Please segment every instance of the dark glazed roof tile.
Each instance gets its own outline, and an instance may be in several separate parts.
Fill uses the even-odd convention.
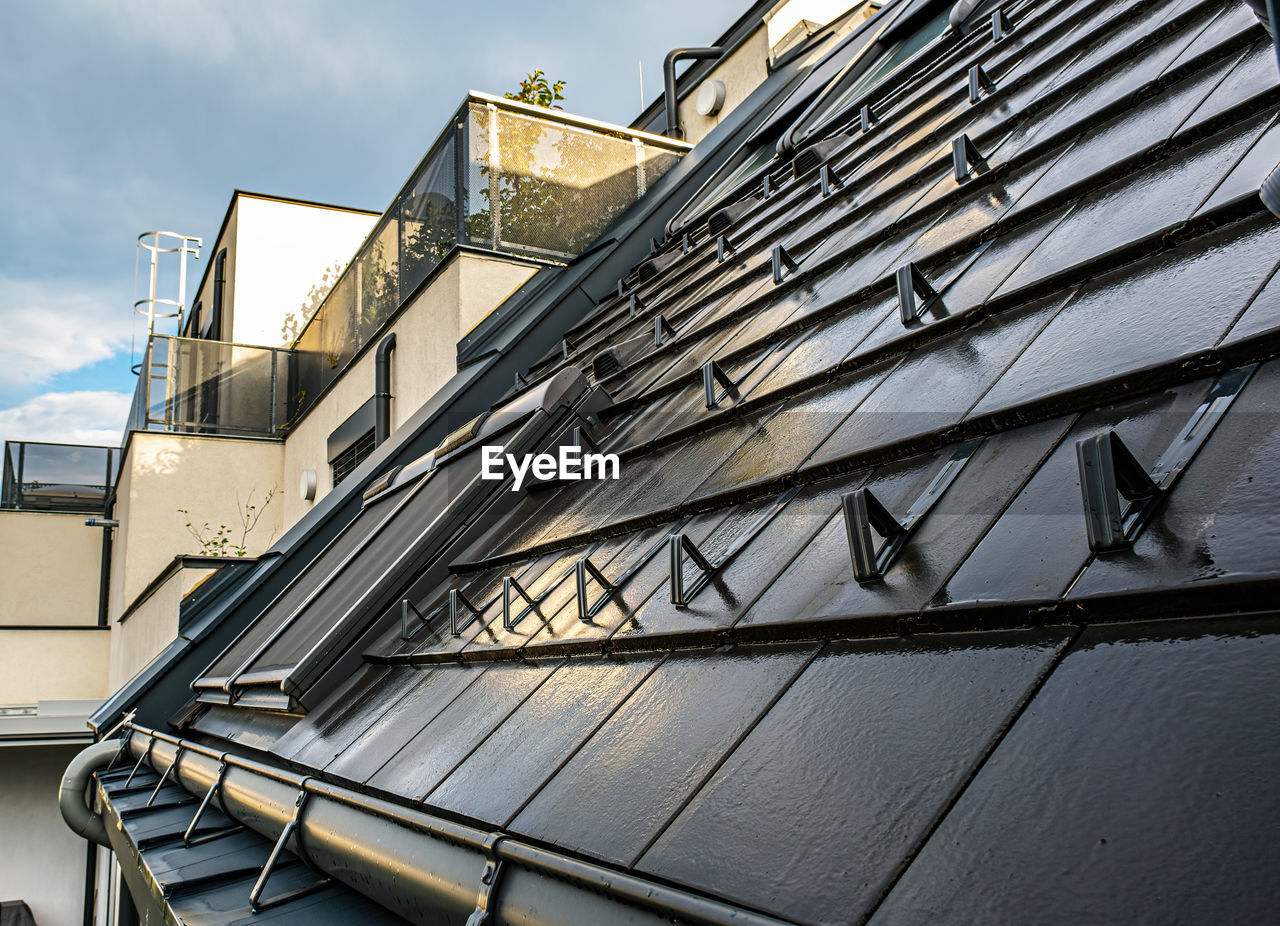
[[[1131,549],[1098,555],[1073,587],[1068,599],[1085,599],[1106,594],[1132,594],[1140,592],[1166,592],[1196,585],[1238,582],[1280,576],[1280,518],[1270,502],[1280,481],[1280,411],[1274,399],[1280,386],[1280,364],[1272,360],[1256,372]]]
[[[817,647],[782,650],[743,650],[733,655],[704,651],[676,653],[663,662],[556,775],[532,799],[510,825],[515,832],[571,849],[590,848],[592,855],[628,865],[642,853],[775,698],[805,666]]]
[[[1280,651],[1275,617],[1249,622],[1220,621],[1089,628],[1057,668],[876,912],[872,926],[922,923],[1102,923],[1219,921],[1225,912],[1243,922],[1264,922],[1272,917],[1271,884],[1276,858],[1272,835],[1280,807],[1270,770],[1280,759],[1280,741],[1273,735],[1280,699],[1273,673]]]
[[[558,671],[525,700],[506,722],[502,724],[447,778],[427,796],[427,804],[486,821],[505,824],[661,662],[659,656],[630,659],[623,657],[580,663]]]
[[[1276,91],[1280,81],[1277,76],[1274,46],[1267,38],[1255,21],[1255,33],[1260,38],[1251,45],[1242,58],[1202,104],[1193,111],[1180,128],[1180,132],[1188,132],[1242,104],[1260,97],[1264,94],[1274,103],[1277,97]]]
[[[1260,134],[1265,123],[1258,119],[1232,128],[1180,154],[1098,190],[1072,210],[995,294],[999,296],[1011,293],[1186,221]]]
[[[857,921],[884,887],[902,858],[923,836],[1045,668],[1064,636],[1060,631],[832,644],[805,670],[640,860],[639,869],[701,888],[801,922],[831,924]]]
[[[933,604],[1052,601],[1062,595],[1090,557],[1082,506],[1075,446],[1076,440],[1114,427],[1139,459],[1154,461],[1166,448],[1201,402],[1211,384],[1206,379],[1150,395],[1084,415],[1065,437],[937,595]]]
[[[1086,285],[1069,302],[977,406],[974,415],[1130,374],[1213,348],[1231,321],[1243,310],[1280,258],[1280,225],[1266,220],[1249,222],[1197,240],[1138,265],[1117,270]],[[1204,311],[1209,302],[1215,311]]]
[[[1256,197],[1265,179],[1280,162],[1280,123],[1274,119],[1266,131],[1235,166],[1197,213],[1196,218],[1204,213],[1240,199]]]
[[[737,626],[797,623],[886,615],[910,615],[920,610],[976,544],[1065,433],[1072,420],[1061,418],[987,438],[920,526],[882,581],[864,587],[854,580],[849,542],[843,517],[833,505],[826,525],[752,604]],[[901,519],[949,455],[930,455],[877,469],[866,484],[895,516]]]
[[[909,354],[877,388],[855,410],[814,454],[812,460],[815,466],[879,446],[883,446],[944,429],[962,418],[1053,318],[1065,300],[1059,295],[1019,310],[983,320],[980,324]]]
[[[1263,678],[1277,623],[1197,623],[1222,608],[1257,613],[1273,605],[1280,540],[1280,419],[1273,409],[1280,338],[1280,226],[1255,195],[1276,162],[1280,95],[1272,47],[1243,4],[1195,0],[1006,3],[1014,31],[994,44],[988,22],[935,44],[871,94],[880,122],[867,134],[837,120],[802,140],[837,177],[823,191],[815,163],[797,173],[785,151],[768,168],[771,183],[703,207],[703,218],[630,271],[529,375],[534,383],[579,366],[613,399],[590,436],[622,459],[620,480],[537,485],[445,562],[417,562],[388,585],[358,644],[365,663],[286,732],[233,703],[195,717],[196,729],[263,745],[296,768],[694,889],[797,922],[1078,922],[1087,910],[1101,921],[1254,919],[1272,866],[1261,832],[1277,818],[1275,790],[1254,773],[1275,764],[1262,730],[1275,694]],[[1090,548],[1076,443],[1114,431],[1148,471],[1200,411],[1220,375],[1261,364],[1127,550],[1095,554]],[[900,520],[941,473],[955,473],[879,577],[855,573],[842,497],[863,488]],[[324,575],[365,536],[374,540],[343,580],[303,610],[313,631],[375,582],[411,538],[384,526],[381,502],[320,558],[313,572]],[[712,566],[681,555],[686,601],[673,600],[672,542],[683,535]],[[967,135],[986,163],[957,180],[952,144]],[[926,282],[903,321],[896,275],[913,267]],[[448,624],[450,592],[461,592],[480,613],[455,635]],[[512,598],[514,626],[503,627],[503,578],[514,578],[538,603]],[[1105,630],[1096,623],[1169,616],[1179,627]],[[731,212],[723,261],[705,220],[712,210]],[[264,620],[222,662],[235,664],[276,628]],[[970,103],[966,74],[978,63],[997,85]],[[775,281],[770,258],[780,244],[793,261]],[[272,613],[293,613],[305,590],[288,592]],[[400,627],[402,598],[423,615]],[[720,371],[709,408],[703,370]]]
[[[1257,295],[1243,314],[1233,325],[1223,340],[1223,345],[1236,345],[1253,338],[1276,331],[1280,326],[1280,274],[1273,273],[1269,281]]]
[[[411,684],[402,692],[388,692],[386,710],[371,722],[360,726],[354,739],[324,769],[327,773],[348,781],[362,783],[370,778],[409,741],[485,671],[485,667],[447,665],[416,672]]]
[[[555,663],[521,664],[493,664],[454,699],[366,781],[370,786],[391,793],[414,796],[420,801],[470,755],[472,751],[556,670]],[[459,666],[442,667],[445,672],[459,672]]]

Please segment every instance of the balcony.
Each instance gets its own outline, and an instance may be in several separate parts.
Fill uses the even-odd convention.
[[[295,340],[291,350],[155,335],[148,340],[127,429],[279,439],[457,248],[512,255],[548,263],[564,263],[583,253],[691,147],[685,143],[482,94],[470,93]]]
[[[587,249],[691,147],[685,143],[474,92],[468,96],[294,343],[299,353],[295,390],[313,398],[327,387],[380,328],[414,293],[455,248],[463,247],[557,263],[569,261]]]
[[[3,483],[0,487],[0,509],[49,512],[101,514],[106,497],[114,481],[120,451],[109,447],[24,441],[6,441],[4,445]]]
[[[138,430],[267,438],[278,437],[288,419],[287,392],[292,354],[291,350],[152,334],[143,357],[126,431]]]

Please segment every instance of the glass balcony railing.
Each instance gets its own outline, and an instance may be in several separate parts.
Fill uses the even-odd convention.
[[[321,392],[457,245],[557,262],[567,261],[582,253],[691,147],[685,143],[474,92],[464,102],[295,342],[299,354],[295,390],[304,405]]]
[[[98,446],[19,441],[6,441],[4,445],[3,482],[0,488],[0,509],[95,514],[102,514],[106,497],[113,483],[119,452],[116,448]]]
[[[288,420],[288,388],[292,352],[286,349],[241,345],[216,341],[153,335],[149,340],[142,362],[126,431],[142,430],[255,437],[277,437]]]
[[[151,337],[142,364],[127,429],[280,438],[456,247],[465,247],[553,262],[567,262],[587,249],[691,147],[685,143],[474,92],[469,95],[288,350],[156,335]]]

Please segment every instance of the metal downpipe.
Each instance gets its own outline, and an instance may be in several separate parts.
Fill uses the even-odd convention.
[[[380,342],[375,353],[375,446],[381,445],[391,434],[391,353],[396,349],[396,333],[388,333]]]
[[[71,761],[63,775],[59,795],[58,804],[64,820],[74,833],[99,845],[110,848],[105,825],[100,815],[92,811],[86,801],[86,788],[93,773],[109,765],[121,750],[121,743],[113,740],[93,744],[80,752]]]
[[[319,870],[415,923],[462,923],[484,911],[481,921],[491,924],[518,922],[530,926],[568,922],[651,924],[676,920],[713,926],[782,926],[782,921],[686,891],[529,845],[505,835],[461,824],[232,755],[220,753],[197,743],[133,725],[124,732],[131,756],[144,759],[161,775],[176,764],[167,777],[201,799],[218,783],[217,804],[228,815],[274,843],[296,817],[289,846],[300,844],[307,860]],[[297,819],[300,793],[306,792],[305,812]],[[226,768],[219,783],[219,769],[225,760]]]
[[[113,541],[112,517],[116,500],[116,493],[113,488],[104,506],[103,519],[103,537],[102,542],[99,583],[98,626],[104,628],[109,627],[109,609],[110,577]]]
[[[719,59],[724,53],[724,47],[685,47],[672,49],[666,56],[664,62],[664,96],[666,116],[666,136],[679,139],[684,138],[679,122],[676,87],[675,65],[680,60],[703,59]]]

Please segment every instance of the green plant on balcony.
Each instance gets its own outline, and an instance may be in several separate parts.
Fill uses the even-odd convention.
[[[220,524],[214,529],[207,520],[201,527],[195,527],[188,509],[177,509],[185,518],[185,527],[199,545],[201,554],[214,557],[243,557],[247,555],[247,538],[258,524],[263,513],[278,492],[273,485],[265,494],[260,505],[253,504],[253,498],[256,488],[250,488],[246,501],[242,502],[237,492],[237,515],[240,522],[238,540],[236,536],[237,528],[226,524]]]

